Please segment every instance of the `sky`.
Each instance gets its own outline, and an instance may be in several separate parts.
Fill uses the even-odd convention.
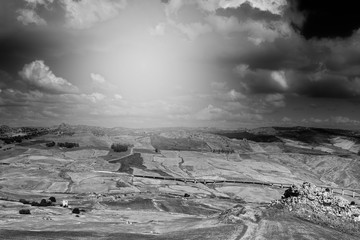
[[[94,125],[108,127],[127,127],[136,128],[159,127],[214,127],[228,129],[268,126],[306,126],[357,129],[360,125],[360,22],[355,1],[294,0],[0,0],[0,124],[15,126],[49,126],[62,123]]]

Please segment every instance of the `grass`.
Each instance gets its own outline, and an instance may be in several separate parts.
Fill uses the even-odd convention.
[[[4,151],[3,152],[1,148],[0,151],[0,160],[1,160],[13,157],[20,156],[18,155],[22,154],[28,150],[24,148],[19,148],[15,147],[10,150]]]
[[[149,149],[135,148],[132,150],[136,153],[146,153],[151,154],[155,154],[157,153],[153,150]]]

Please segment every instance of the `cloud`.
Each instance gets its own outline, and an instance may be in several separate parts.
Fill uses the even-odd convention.
[[[55,94],[70,93],[76,93],[79,91],[78,88],[66,80],[60,77],[56,77],[53,73],[48,66],[46,66],[42,60],[37,60],[27,64],[25,64],[23,68],[18,74],[23,78],[24,81],[34,87],[47,92]]]
[[[247,3],[254,8],[258,9],[261,11],[267,11],[273,14],[277,15],[281,15],[283,12],[287,4],[287,0],[221,0],[219,5],[223,8],[237,8],[245,3]]]
[[[202,109],[198,112],[195,115],[195,119],[203,121],[237,121],[242,120],[246,121],[253,120],[258,121],[263,119],[263,117],[259,114],[253,114],[246,112],[241,112],[233,113],[231,112],[218,107],[212,106],[214,105],[209,104],[208,106]]]
[[[233,90],[230,90],[227,94],[233,102],[234,101],[245,98],[247,97],[242,94],[242,93],[235,91],[237,90],[231,89]]]
[[[265,101],[269,103],[275,107],[285,107],[285,105],[286,105],[284,100],[285,98],[283,94],[269,94],[265,97]]]
[[[331,117],[331,121],[332,121],[338,124],[360,124],[360,121],[348,118],[349,117],[339,116],[334,116],[336,117]]]
[[[257,46],[264,42],[272,42],[276,39],[280,37],[287,37],[291,34],[289,29],[285,23],[280,21],[272,23],[268,23],[261,21],[257,21],[250,19],[245,21],[239,22],[237,18],[233,16],[227,17],[220,16],[214,15],[209,15],[206,20],[213,28],[216,32],[225,36],[228,37],[235,33],[240,33],[237,37],[239,39],[244,39],[252,43]]]
[[[85,94],[82,94],[81,96],[86,99],[92,101],[90,102],[96,103],[105,99],[106,97],[106,96],[100,93],[94,92],[96,93],[87,94],[89,95]]]
[[[291,122],[293,120],[290,118],[285,116],[285,117],[282,118],[281,121],[287,123],[287,122]]]
[[[54,0],[24,0],[26,3],[26,5],[32,8],[36,8],[39,5],[49,6],[47,5],[54,2]]]
[[[234,72],[238,74],[241,77],[245,77],[246,74],[249,68],[249,65],[245,64],[241,64],[237,65],[234,69]]]
[[[265,11],[275,15],[282,15],[283,13],[286,8],[287,2],[286,0],[213,0],[215,1],[199,0],[201,1],[196,1],[201,8],[206,11],[213,12],[217,10],[218,9],[232,9],[241,8],[243,5],[250,6],[255,9],[259,11],[265,12]]]
[[[122,95],[118,94],[115,94],[114,97],[116,100],[120,100],[123,99]]]
[[[28,25],[33,24],[40,26],[44,26],[47,25],[47,22],[36,13],[34,9],[20,9],[15,12],[19,15],[17,15],[16,19],[24,25]]]
[[[280,85],[284,90],[288,89],[288,86],[286,78],[285,73],[284,71],[273,71],[271,74],[272,79]]]
[[[127,4],[127,0],[84,0],[80,1],[66,0],[60,0],[61,3],[65,11],[66,25],[71,28],[78,29],[86,29],[91,27],[97,23],[106,21],[115,17],[119,14],[120,10],[124,9]]]
[[[91,73],[90,76],[92,83],[90,86],[92,91],[99,91],[103,93],[109,94],[112,93],[117,92],[119,91],[119,87],[111,83],[105,79],[105,77],[100,74],[96,73]]]
[[[225,8],[220,8],[216,10],[216,14],[220,16],[229,17],[233,16],[237,18],[240,22],[249,19],[255,20],[276,21],[281,19],[280,13],[277,12],[275,13],[270,12],[272,11],[262,10],[254,6],[250,3],[248,2],[244,2],[244,3],[237,7]]]
[[[91,78],[95,83],[102,84],[106,82],[104,77],[102,75],[94,73],[91,73],[90,76]]]
[[[196,39],[199,36],[203,34],[211,32],[212,28],[209,25],[198,22],[194,22],[196,23],[185,24],[179,23],[174,25],[183,33],[183,34],[187,36],[188,39],[192,41]]]
[[[297,17],[290,19],[293,21],[293,25],[306,39],[317,38],[344,38],[352,36],[354,32],[360,28],[360,22],[358,19],[358,1],[348,1],[344,4],[341,4],[337,1],[331,1],[321,2],[317,1],[293,0],[294,1],[289,1],[291,9],[291,15],[295,15]]]
[[[149,28],[151,29],[149,31],[151,35],[157,36],[161,36],[165,35],[166,24],[164,23],[160,23],[158,24],[153,28]]]
[[[225,81],[213,81],[213,83],[212,81],[210,85],[213,89],[218,90],[222,90],[226,88],[227,84]]]

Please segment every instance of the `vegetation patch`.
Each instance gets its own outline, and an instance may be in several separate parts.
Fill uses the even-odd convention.
[[[259,134],[250,133],[246,131],[233,131],[229,132],[225,131],[222,131],[218,132],[214,132],[214,134],[227,137],[231,139],[237,139],[241,140],[245,139],[256,142],[283,142],[279,138],[273,135]]]
[[[152,135],[151,138],[151,145],[156,149],[163,150],[184,151],[208,151],[210,150],[206,143],[203,141],[196,140],[189,138],[168,138],[157,135]]]
[[[70,148],[79,147],[79,144],[77,143],[67,142],[63,142],[65,143],[58,142],[57,145],[59,147],[66,148]]]
[[[115,161],[112,161],[112,163],[120,163],[121,165],[121,166],[118,171],[119,172],[123,172],[132,174],[133,172],[133,167],[135,167],[141,169],[146,169],[146,168],[143,164],[143,158],[142,158],[140,153],[134,153],[134,154],[120,159]]]
[[[128,151],[129,146],[125,144],[115,143],[114,142],[111,146],[111,149],[115,152],[124,152]]]

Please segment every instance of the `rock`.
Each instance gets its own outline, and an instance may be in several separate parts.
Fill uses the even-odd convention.
[[[270,203],[270,205],[275,206],[282,206],[286,208],[290,211],[295,211],[299,213],[306,211],[310,209],[316,214],[327,214],[341,218],[356,221],[360,221],[360,210],[356,206],[352,204],[347,200],[339,196],[334,196],[330,189],[326,188],[326,189],[316,187],[315,185],[305,181],[302,185],[298,186],[293,185],[285,191],[283,196],[282,196],[281,200],[276,200]]]

